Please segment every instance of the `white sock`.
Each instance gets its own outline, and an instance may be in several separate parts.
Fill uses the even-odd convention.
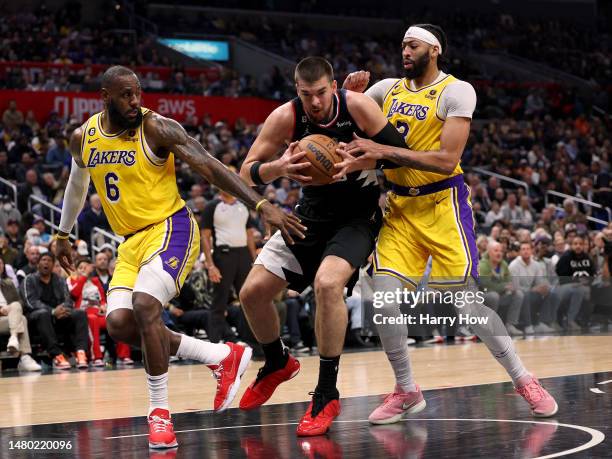
[[[150,405],[148,415],[155,409],[158,408],[169,410],[168,395],[168,372],[161,375],[155,376],[147,374],[147,379],[149,394]]]
[[[228,356],[230,352],[230,348],[228,345],[220,343],[213,343],[207,342],[185,335],[181,335],[181,340],[176,356],[182,358],[196,360],[209,365],[218,365],[224,358]]]

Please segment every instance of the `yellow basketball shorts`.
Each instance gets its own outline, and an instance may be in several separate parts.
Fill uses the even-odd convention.
[[[416,287],[424,273],[428,259],[432,256],[432,268],[429,285],[433,287],[458,286],[465,285],[470,276],[478,280],[478,254],[476,246],[474,224],[469,187],[464,183],[462,174],[449,179],[416,188],[399,187],[394,185],[388,194],[383,226],[379,234],[375,251],[375,273],[391,275]]]
[[[161,222],[146,228],[130,236],[119,246],[117,259],[108,294],[121,291],[134,291],[136,283],[140,287],[135,290],[153,294],[163,304],[179,293],[184,282],[191,270],[200,252],[200,236],[197,222],[188,207],[183,208]],[[149,276],[142,276],[145,272]]]

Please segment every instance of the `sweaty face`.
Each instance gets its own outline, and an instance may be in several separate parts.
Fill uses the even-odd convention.
[[[297,94],[301,101],[305,111],[309,118],[314,122],[321,123],[327,120],[331,117],[333,108],[333,99],[337,86],[336,81],[330,82],[326,76],[313,83],[308,83],[298,79],[296,83]]]
[[[106,105],[110,122],[114,125],[124,129],[132,129],[138,127],[142,122],[143,116],[141,110],[141,89],[140,84],[135,75],[127,76],[117,77],[116,81],[108,88],[103,88],[103,95]]]
[[[431,46],[419,40],[412,39],[402,43],[402,56],[406,79],[412,79],[421,77],[426,71],[430,62],[430,50]]]

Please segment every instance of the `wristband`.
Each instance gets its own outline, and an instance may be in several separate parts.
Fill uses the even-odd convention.
[[[257,162],[254,162],[250,169],[250,173],[252,181],[257,185],[268,185],[262,179],[259,173],[259,169],[263,163],[259,161],[255,161]]]
[[[267,199],[264,198],[257,203],[255,207],[256,212],[259,212],[260,207],[266,202],[268,202]]]

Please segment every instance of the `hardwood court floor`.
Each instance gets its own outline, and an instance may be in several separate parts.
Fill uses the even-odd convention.
[[[123,418],[144,415],[149,404],[143,369],[57,372],[53,374],[0,378],[0,427],[28,426],[36,424]],[[410,350],[417,383],[425,390],[505,382],[510,381],[503,368],[494,361],[483,343],[426,347]],[[527,367],[540,378],[612,371],[612,336],[589,337],[549,337],[515,341],[517,348]],[[345,354],[342,358],[339,379],[339,389],[342,398],[378,395],[389,391],[393,385],[392,372],[382,351]],[[169,384],[170,405],[173,413],[211,410],[216,382],[205,365],[176,365],[170,367]],[[282,404],[309,400],[308,392],[316,386],[318,357],[301,357],[302,371],[291,381],[280,386],[268,404]],[[232,406],[236,406],[245,388],[255,376],[260,363],[252,362],[244,377],[244,381]]]

